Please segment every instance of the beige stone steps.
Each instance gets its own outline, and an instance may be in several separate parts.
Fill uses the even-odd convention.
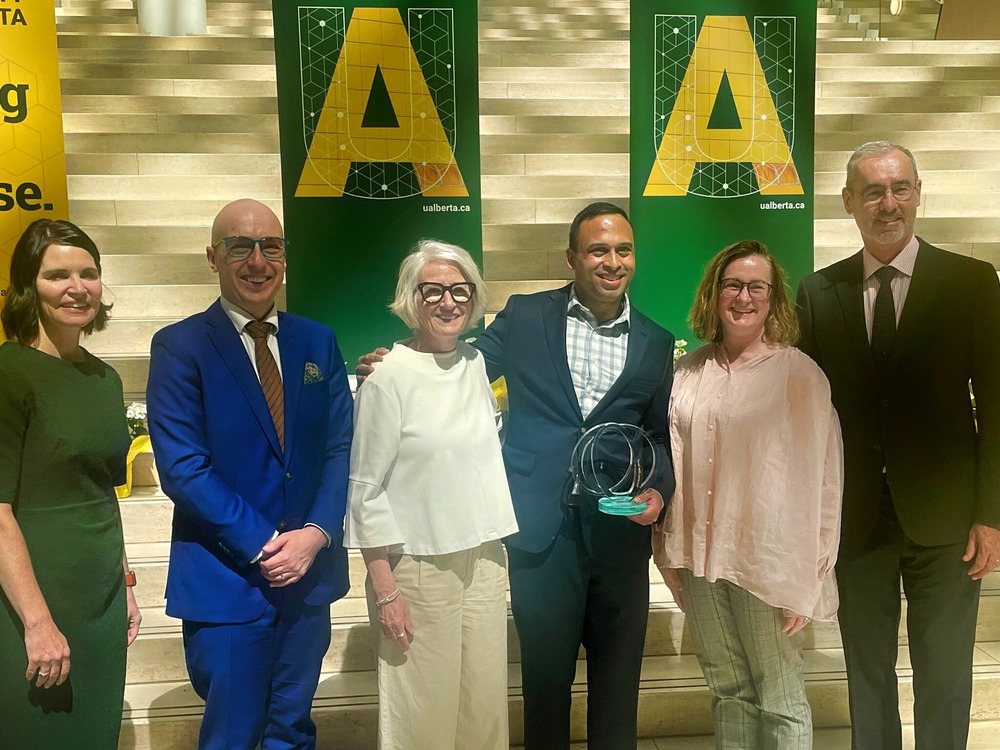
[[[480,102],[480,116],[506,116],[579,117],[579,113],[587,109],[595,109],[592,99],[582,98],[575,99],[553,97],[549,98],[483,98]],[[610,91],[601,104],[599,115],[603,117],[629,117],[630,100],[620,95],[615,91]]]
[[[561,135],[567,133],[592,134],[627,134],[629,130],[629,119],[627,115],[614,115],[602,116],[598,110],[592,115],[484,115],[480,117],[480,129],[483,134],[497,135],[502,134],[544,134]]]
[[[182,201],[134,200],[117,199],[113,200],[78,200],[70,199],[70,219],[80,225],[184,226],[210,227],[216,215],[224,202],[217,199],[213,200],[194,199]],[[255,190],[243,190],[242,195],[255,198],[277,211],[280,207],[280,196],[264,194]]]
[[[480,79],[479,91],[481,100],[506,99],[520,101],[536,101],[562,100],[574,102],[578,108],[585,103],[592,106],[595,92],[593,87],[599,87],[601,100],[614,99],[628,100],[630,93],[630,85],[627,79],[621,76],[621,69],[610,69],[611,73],[623,80],[592,81],[588,80],[584,86],[580,81],[563,79],[553,80],[512,81],[500,78],[493,80]],[[490,69],[502,72],[526,72],[533,69],[509,69]],[[548,69],[545,74],[558,78],[558,69]],[[589,74],[597,71],[581,71]]]
[[[535,90],[543,91],[545,86],[552,86],[554,93],[563,90],[579,94],[588,87],[600,86],[602,90],[606,84],[623,84],[627,86],[629,82],[629,68],[620,66],[611,68],[603,67],[578,68],[526,67],[480,67],[479,81],[481,87],[486,83],[506,82],[510,84],[531,84]]]
[[[629,45],[627,41],[607,40],[588,44],[584,51],[575,39],[550,38],[543,40],[500,40],[480,39],[479,48],[480,55],[493,54],[501,54],[505,56],[513,54],[524,55],[537,55],[560,58],[565,57],[578,58],[582,62],[594,55],[609,55],[624,56],[627,65],[629,54]]]
[[[817,137],[828,132],[896,130],[901,131],[918,132],[923,130],[938,131],[948,128],[965,132],[970,132],[1000,130],[1000,112],[974,112],[924,113],[891,113],[843,114],[817,114],[816,119],[816,129]]]
[[[206,309],[219,297],[219,289],[217,281],[205,284],[182,284],[164,275],[159,284],[144,285],[133,283],[127,285],[119,284],[109,288],[105,301],[114,304],[114,312],[117,317],[128,319],[153,318],[184,318]],[[279,294],[279,304],[284,307],[283,289]]]
[[[565,249],[566,238],[569,226],[568,218],[573,216],[591,202],[612,200],[616,194],[611,192],[599,191],[584,196],[570,197],[565,196],[533,198],[523,196],[519,198],[510,198],[508,193],[502,193],[500,197],[484,196],[484,223],[488,225],[554,225],[561,228],[563,237],[561,249]],[[617,198],[622,207],[627,209],[628,205],[627,195]],[[536,249],[535,246],[522,246],[520,248]],[[551,229],[543,229],[539,230],[548,233]]]
[[[512,195],[517,195],[523,198],[533,197],[542,199],[558,196],[568,198],[592,198],[599,195],[628,196],[628,175],[579,175],[575,176],[549,175],[482,175],[483,198]],[[567,217],[562,217],[565,225]]]
[[[194,224],[187,226],[164,225],[158,226],[143,225],[129,226],[90,224],[79,222],[82,229],[90,235],[104,255],[147,254],[165,255],[176,254],[196,254],[204,260],[204,249],[210,238],[210,223],[204,225]]]
[[[102,281],[114,291],[124,286],[137,286],[155,284],[203,285],[207,284],[216,286],[217,291],[218,280],[207,262],[204,249],[199,252],[165,254],[155,253],[155,247],[149,253],[123,254],[113,254],[107,251],[102,253]],[[203,246],[209,242],[206,230]]]
[[[822,96],[816,99],[816,115],[840,114],[909,113],[955,113],[1000,112],[1000,88],[997,95],[979,96],[973,95],[931,96],[923,97],[913,96],[891,97],[886,96],[863,98]]]
[[[817,53],[816,67],[827,69],[885,67],[914,67],[914,55],[912,50],[898,51],[881,51],[881,42],[875,51],[845,54],[841,52]],[[938,50],[931,46],[921,53],[920,58],[923,65],[937,67],[995,67],[1000,65],[1000,44],[995,51],[974,52]]]
[[[870,83],[861,83],[852,80],[832,81],[822,81],[817,83],[817,95],[823,98],[830,97],[855,98],[860,102],[875,100],[885,97],[897,98],[902,97],[925,97],[934,98],[956,96],[1000,96],[1000,80],[950,80],[945,84],[938,80],[884,82],[878,86],[874,86]]]
[[[916,154],[922,153],[924,149],[942,149],[951,148],[958,152],[977,150],[995,151],[1000,149],[1000,132],[991,130],[983,131],[963,131],[960,138],[956,138],[956,132],[945,128],[934,130],[905,130],[892,128],[874,131],[834,132],[825,132],[819,140],[824,150],[839,151],[852,151],[858,146],[869,141],[887,139],[904,144]]]
[[[76,78],[169,79],[181,78],[186,79],[256,80],[275,81],[275,69],[273,64],[237,64],[209,63],[196,65],[188,64],[135,63],[126,65],[102,62],[61,62],[60,67],[60,78]]]
[[[67,174],[77,177],[90,176],[129,175],[192,176],[196,175],[217,176],[267,177],[278,177],[280,173],[280,156],[276,153],[240,154],[123,153],[67,153]]]
[[[581,174],[598,175],[629,175],[629,155],[625,153],[597,153],[520,154],[485,154],[481,155],[482,173],[495,176],[516,174],[533,175],[577,175]]]
[[[893,83],[897,81],[939,81],[944,82],[956,80],[996,80],[996,69],[990,66],[954,67],[936,67],[917,64],[915,59],[913,64],[906,66],[902,65],[894,66],[878,65],[835,68],[818,68],[816,72],[817,82],[836,81],[856,81],[860,79],[876,83]]]
[[[228,114],[121,114],[64,112],[63,117],[65,133],[90,133],[137,134],[155,133],[175,135],[194,133],[226,133],[232,128],[233,116]],[[277,113],[271,114],[257,114],[252,117],[240,118],[240,134],[276,134],[278,129]]]
[[[711,732],[710,700],[694,656],[644,658],[640,689],[639,736],[664,736],[668,732],[680,734],[703,734]],[[124,737],[122,747],[167,750],[193,747],[202,704],[185,681],[133,684],[127,685],[125,717],[134,735]],[[369,750],[373,746],[376,709],[374,672],[323,673],[314,703],[313,715],[319,727],[321,748],[357,749]],[[836,649],[806,651],[806,685],[816,727],[843,726],[847,723],[846,690],[842,654]],[[1000,694],[1000,664],[982,652],[978,652],[974,680],[974,711],[979,719],[996,720]],[[580,663],[573,689],[573,739],[582,739],[585,733],[586,666]],[[519,698],[520,676],[516,665],[510,665],[509,674],[512,743],[520,742],[522,733]],[[903,696],[900,709],[905,721],[912,721],[911,677],[907,666],[900,667]],[[158,718],[174,720],[156,724]],[[147,726],[154,736],[146,734]]]
[[[483,154],[532,154],[549,155],[563,153],[581,153],[588,151],[595,153],[618,154],[628,154],[629,133],[625,132],[603,133],[574,132],[570,133],[482,133],[481,138],[481,146]]]
[[[248,118],[262,115],[277,116],[277,102],[273,96],[225,96],[219,97],[171,95],[89,95],[63,95],[62,100],[64,113],[81,114],[128,114],[133,116],[152,115],[206,115]]]
[[[61,47],[59,53],[60,64],[110,64],[207,65],[263,65],[274,64],[274,49],[249,50],[225,49],[207,49],[120,47],[107,48]]]
[[[69,191],[76,201],[122,200],[133,201],[186,201],[196,194],[199,201],[216,201],[218,206],[231,200],[234,195],[241,195],[247,188],[247,180],[245,175],[216,174],[212,175],[184,175],[128,174],[124,175],[104,174],[68,175],[67,182]],[[280,196],[280,177],[276,175],[267,176],[257,175],[254,179],[253,191],[259,195]]]
[[[242,39],[231,37],[193,36],[153,36],[142,34],[133,35],[105,36],[96,35],[90,36],[58,35],[58,45],[61,55],[68,50],[90,50],[100,52],[111,50],[159,51],[180,50],[193,52],[202,51],[218,54],[229,52],[240,55],[268,51],[273,56],[273,40],[259,37],[247,37]]]
[[[560,26],[559,31],[561,39],[571,39],[586,42],[593,40],[627,40],[631,37],[627,26],[615,30],[604,28],[573,28],[567,29]],[[538,28],[532,28],[518,27],[512,30],[505,29],[481,30],[479,34],[480,40],[501,39],[512,41],[527,41],[551,39],[552,29],[544,27]]]
[[[848,56],[867,53],[896,53],[909,52],[918,53],[922,56],[940,54],[964,54],[995,53],[1000,52],[1000,40],[914,40],[903,39],[879,41],[836,40],[817,41],[817,54],[834,53],[844,53]]]
[[[480,52],[480,65],[484,67],[503,67],[582,68],[628,68],[629,60],[627,45],[622,43],[623,50],[603,53],[584,51],[569,53],[554,53]]]
[[[146,397],[146,385],[148,380],[149,362],[148,352],[138,355],[103,355],[102,359],[116,370],[123,382],[123,389],[126,403],[133,401],[144,401]],[[86,340],[83,345],[89,350],[91,346]],[[165,538],[169,538],[169,527]]]
[[[276,132],[257,133],[201,132],[196,139],[188,133],[157,133],[123,134],[108,132],[76,133],[68,132],[63,135],[67,153],[129,153],[133,152],[156,153],[231,153],[235,154],[254,153],[278,153],[278,138]]]
[[[119,79],[112,77],[90,77],[86,78],[62,78],[62,95],[114,96],[167,96],[190,97],[275,97],[276,88],[274,80],[226,80],[175,78],[147,78]]]

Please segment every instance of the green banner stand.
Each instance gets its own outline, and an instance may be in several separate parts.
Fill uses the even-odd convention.
[[[637,306],[678,336],[693,341],[686,317],[708,260],[723,247],[743,239],[755,239],[766,244],[789,274],[793,291],[799,278],[813,270],[814,158],[814,117],[816,9],[815,0],[631,0],[630,212],[636,233],[637,275],[632,289]]]
[[[399,263],[418,239],[433,238],[463,246],[481,265],[482,251],[478,91],[478,4],[461,0],[424,3],[370,1],[362,4],[340,2],[273,0],[284,225],[290,243],[286,290],[289,311],[322,321],[335,329],[350,370],[358,355],[408,335],[405,327],[386,310],[394,294]]]

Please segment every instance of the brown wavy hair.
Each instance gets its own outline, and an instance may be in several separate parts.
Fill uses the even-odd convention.
[[[16,340],[23,345],[30,346],[38,339],[40,310],[36,282],[44,253],[49,246],[62,245],[82,248],[91,255],[100,274],[102,272],[99,252],[93,240],[75,224],[64,220],[39,219],[31,223],[18,240],[11,256],[10,283],[0,317],[5,336],[10,340]],[[81,330],[86,334],[103,330],[107,325],[111,306],[102,302],[95,317]]]
[[[688,321],[695,335],[704,342],[718,342],[722,340],[722,331],[718,313],[719,289],[723,273],[731,262],[750,256],[758,256],[767,260],[771,267],[772,275],[769,312],[764,329],[765,340],[770,343],[790,346],[795,344],[799,337],[798,322],[787,281],[786,273],[764,244],[753,240],[743,240],[725,248],[713,257],[706,268],[704,276],[698,288]]]

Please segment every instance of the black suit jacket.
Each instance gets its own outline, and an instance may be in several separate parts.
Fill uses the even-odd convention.
[[[833,401],[841,419],[845,451],[845,487],[840,558],[847,559],[867,548],[879,513],[883,465],[886,469],[895,509],[905,533],[915,542],[928,546],[964,542],[974,521],[1000,527],[1000,288],[994,268],[985,262],[949,253],[921,240],[911,281],[897,331],[893,360],[883,377],[877,372],[866,331],[862,295],[862,257],[861,252],[803,279],[797,292],[802,334],[799,346],[821,366],[830,381]],[[976,396],[978,429],[969,396],[970,379]]]
[[[510,413],[503,455],[520,532],[505,540],[508,546],[528,552],[543,552],[557,536],[564,514],[564,502],[571,488],[569,468],[572,450],[583,431],[604,421],[642,425],[660,444],[660,468],[652,484],[668,503],[674,488],[673,471],[665,444],[667,411],[672,380],[673,336],[632,307],[627,355],[623,373],[585,421],[582,416],[568,366],[566,347],[566,318],[571,285],[555,291],[513,296],[475,345],[484,355],[491,381],[503,375],[507,384]],[[607,522],[620,527],[623,536],[649,537],[649,530],[622,518],[607,517]]]

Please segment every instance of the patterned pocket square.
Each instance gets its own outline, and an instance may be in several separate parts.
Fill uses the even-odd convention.
[[[320,382],[324,379],[322,373],[317,365],[308,361],[305,365],[304,376],[304,384]]]

